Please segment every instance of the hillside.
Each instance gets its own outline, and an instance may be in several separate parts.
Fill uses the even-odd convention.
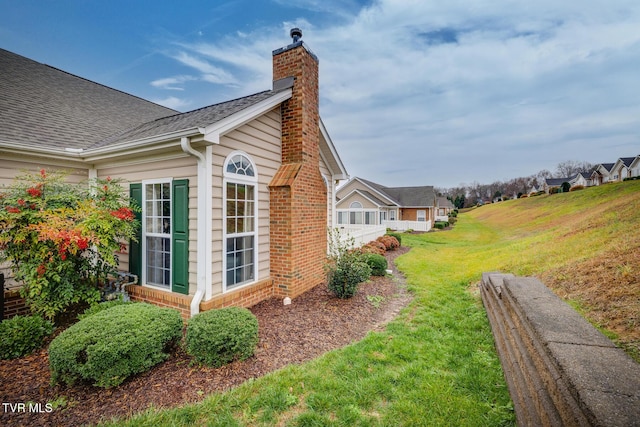
[[[501,241],[512,241],[507,247],[511,255],[502,268],[505,272],[537,276],[558,295],[573,306],[636,359],[640,362],[640,182],[633,181],[588,188],[574,192],[520,199],[480,207],[465,214],[497,233]]]

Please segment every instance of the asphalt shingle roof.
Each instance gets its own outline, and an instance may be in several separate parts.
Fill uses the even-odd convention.
[[[249,107],[274,95],[275,91],[269,90],[244,97],[224,102],[188,112],[159,118],[142,124],[106,138],[92,145],[90,148],[97,148],[110,145],[111,144],[132,141],[144,138],[156,136],[178,131],[208,126]]]
[[[82,78],[2,49],[0,51],[0,141],[17,143],[58,149],[69,148],[86,148],[102,140],[123,130],[158,118],[176,114],[177,111],[161,106],[137,97]]]
[[[361,178],[357,178],[363,182],[390,199],[400,206],[405,207],[421,207],[434,206],[435,196],[434,186],[399,187],[386,187]]]

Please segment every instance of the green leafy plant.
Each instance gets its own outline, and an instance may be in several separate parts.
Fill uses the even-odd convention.
[[[367,295],[367,299],[375,308],[379,308],[381,304],[385,299],[383,296],[377,295]]]
[[[388,263],[385,257],[381,255],[373,253],[366,253],[362,255],[362,260],[367,263],[371,270],[371,275],[376,276],[382,276],[386,275],[386,270],[388,266]]]
[[[43,169],[37,174],[25,174],[18,177],[11,186],[0,194],[0,262],[8,261],[16,280],[22,283],[21,294],[33,312],[52,319],[71,305],[80,302],[92,303],[98,301],[100,296],[96,285],[117,269],[118,261],[115,252],[125,250],[122,242],[135,238],[135,232],[139,224],[135,219],[134,210],[126,199],[118,182],[109,178],[105,180],[95,180],[87,185],[73,185],[65,182],[65,173],[48,172]]]
[[[360,251],[354,250],[354,238],[344,239],[341,238],[339,230],[335,229],[330,232],[329,239],[329,256],[326,266],[328,286],[329,290],[335,294],[338,298],[349,298],[355,295],[359,284],[367,280],[371,274],[371,269],[363,259]]]
[[[50,335],[53,331],[53,324],[40,316],[34,315],[32,316],[17,316],[0,322],[0,359],[15,359],[29,354],[38,348],[42,346],[44,338]]]
[[[106,388],[118,385],[131,375],[145,371],[168,358],[170,350],[178,344],[182,336],[183,323],[180,313],[176,310],[159,307],[144,303],[135,303],[115,306],[85,318],[64,331],[52,341],[48,349],[52,383],[64,382],[69,385],[79,381],[88,381],[97,386]]]
[[[236,360],[244,360],[253,355],[258,342],[258,320],[247,308],[229,307],[199,313],[188,321],[185,340],[185,346],[187,353],[193,356],[196,361],[214,367],[218,367]]]

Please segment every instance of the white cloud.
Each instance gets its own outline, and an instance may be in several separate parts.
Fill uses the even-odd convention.
[[[210,63],[206,60],[195,56],[185,52],[178,52],[174,57],[177,61],[202,73],[204,79],[212,83],[227,85],[234,85],[238,83],[234,76],[222,68],[214,65]]]
[[[295,25],[303,29],[303,40],[320,59],[321,114],[350,173],[389,185],[431,184],[445,187],[476,180],[484,182],[515,177],[507,174],[529,175],[567,159],[604,163],[640,152],[640,85],[637,78],[640,61],[640,4],[634,0],[566,2],[543,0],[538,2],[465,0],[439,2],[378,0],[354,13],[353,5],[339,9],[337,19],[308,23],[305,17],[265,28],[244,29],[221,40],[180,45],[182,52],[175,59],[199,71],[202,79],[230,87],[235,95],[245,95],[271,87],[271,50],[289,43],[288,30]],[[303,0],[294,7],[327,13],[331,8],[315,0]],[[617,152],[627,146],[631,152]]]
[[[170,90],[175,90],[184,91],[182,84],[187,82],[197,80],[197,78],[193,76],[187,75],[177,76],[164,78],[155,80],[150,83],[153,86],[161,89]]]
[[[165,106],[165,107],[180,111],[184,110],[187,106],[191,105],[191,101],[171,96],[161,99],[156,99],[150,100],[157,104]]]

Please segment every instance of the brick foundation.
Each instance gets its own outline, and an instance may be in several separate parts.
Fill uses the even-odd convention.
[[[262,301],[273,297],[273,280],[269,278],[260,281],[251,286],[222,294],[200,304],[200,311],[204,311],[233,306],[244,307],[248,308]]]
[[[181,315],[185,320],[190,318],[190,304],[193,297],[184,295],[141,286],[139,285],[126,285],[126,290],[132,301],[146,302],[152,304],[162,307],[172,308],[180,311]]]
[[[26,304],[24,298],[21,297],[18,289],[14,289],[12,290],[4,291],[4,314],[3,319],[8,319],[18,315],[28,315],[32,313]]]
[[[273,285],[273,279],[267,278],[252,285],[216,296],[210,300],[201,302],[200,307],[200,312],[232,306],[243,307],[250,307],[264,300],[274,296]],[[126,289],[132,301],[145,302],[163,307],[173,308],[179,311],[186,322],[191,316],[190,308],[192,297],[142,286],[136,285],[128,285]]]

